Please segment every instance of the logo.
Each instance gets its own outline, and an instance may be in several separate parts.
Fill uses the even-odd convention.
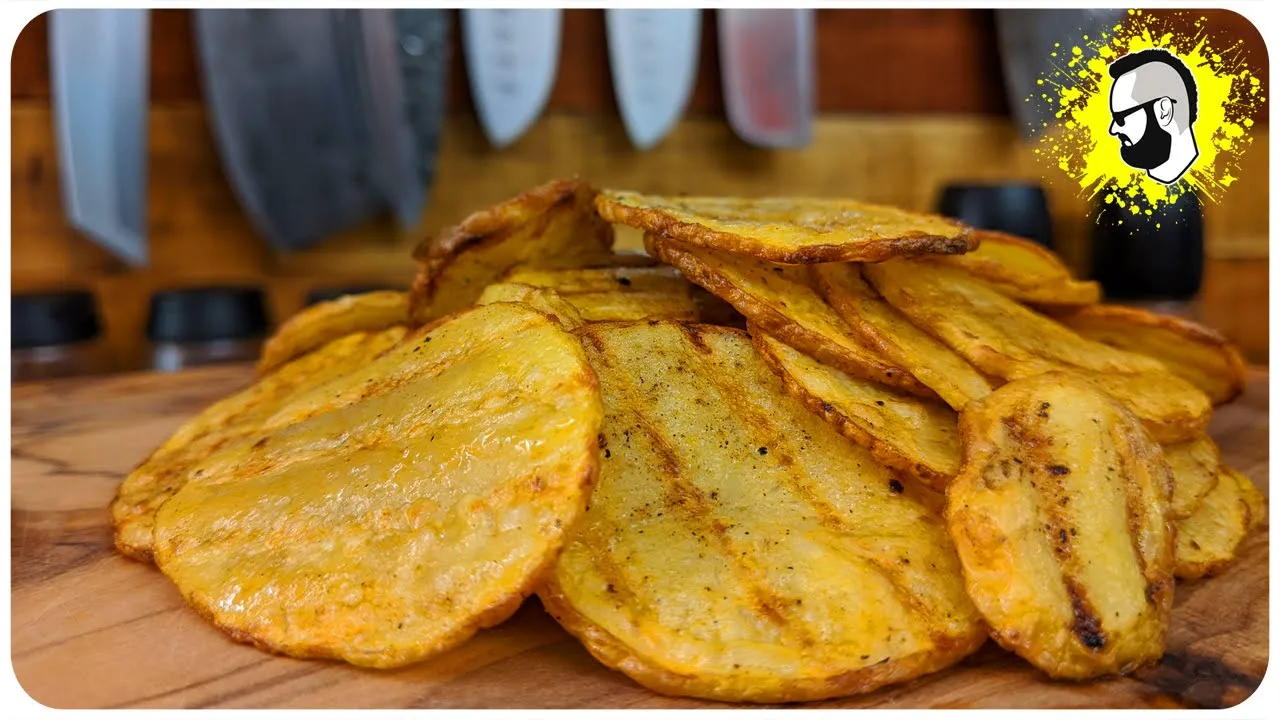
[[[1152,214],[1152,209],[1177,200],[1185,192],[1195,192],[1205,200],[1216,203],[1240,175],[1240,160],[1253,143],[1254,117],[1266,101],[1260,80],[1251,68],[1242,41],[1214,31],[1205,18],[1184,13],[1155,16],[1131,9],[1124,21],[1102,31],[1081,32],[1079,43],[1059,44],[1051,59],[1054,70],[1037,81],[1040,94],[1027,100],[1046,104],[1048,121],[1035,152],[1053,173],[1065,174],[1086,199],[1100,198],[1137,214]]]
[[[1110,99],[1112,121],[1108,133],[1120,139],[1120,157],[1130,167],[1146,171],[1147,177],[1167,185],[1179,180],[1199,156],[1192,126],[1196,119],[1197,92],[1194,76],[1184,62],[1166,50],[1153,48],[1125,55],[1107,66],[1112,81]]]

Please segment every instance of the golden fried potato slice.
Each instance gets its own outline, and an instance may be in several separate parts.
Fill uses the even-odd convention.
[[[586,321],[636,320],[647,318],[659,318],[694,321],[699,318],[700,309],[692,294],[694,286],[670,266],[657,265],[650,267],[616,267],[557,270],[518,268],[508,272],[503,281],[552,288],[562,298],[576,307]]]
[[[416,322],[424,323],[472,305],[487,286],[518,264],[550,268],[568,268],[607,264],[615,261],[613,228],[596,214],[594,207],[595,190],[585,183],[575,180],[560,180],[544,184],[492,207],[472,214],[456,226],[448,228],[418,246],[413,255],[420,265],[410,292],[410,311]]]
[[[992,390],[991,383],[969,363],[945,345],[916,327],[904,316],[881,298],[863,279],[858,265],[849,263],[827,263],[811,266],[811,272],[815,287],[853,331],[860,342],[891,362],[906,369],[913,376],[929,387],[955,410],[961,409],[970,401],[984,396]]]
[[[957,269],[911,259],[896,259],[882,263],[861,265],[862,273],[886,301],[911,320],[913,324],[944,343],[985,374],[1009,381],[1062,370],[1077,371],[1116,397],[1140,417],[1159,442],[1170,443],[1193,439],[1205,429],[1213,409],[1206,395],[1171,372],[1157,359],[1115,348],[1082,337],[1061,324],[1014,301]]]
[[[786,264],[852,261],[877,261],[898,256],[931,253],[964,253],[977,247],[969,227],[947,218],[847,200],[804,198],[659,197],[614,190],[602,190],[595,202],[603,219],[634,227],[689,245],[709,248]]]
[[[1220,466],[1220,473],[1231,474],[1240,486],[1242,495],[1250,511],[1250,521],[1249,526],[1250,530],[1268,526],[1269,522],[1267,510],[1268,506],[1267,499],[1251,479],[1234,469],[1226,466]]]
[[[1177,525],[1175,576],[1182,580],[1192,580],[1219,574],[1235,560],[1238,548],[1251,528],[1253,511],[1245,494],[1248,488],[1252,488],[1252,481],[1225,467],[1219,474],[1218,481],[1190,516],[1179,521]]]
[[[1174,373],[1206,393],[1216,406],[1235,400],[1244,390],[1246,379],[1246,366],[1238,350],[1220,333],[1192,321],[1132,307],[1102,304],[1054,315],[1055,319],[1085,338],[1107,345],[1158,359]]]
[[[268,374],[287,362],[323,346],[332,341],[355,332],[375,332],[396,326],[410,324],[408,293],[398,291],[375,291],[354,295],[349,295],[312,305],[291,316],[264,344],[257,367],[259,377]]]
[[[1204,433],[1212,416],[1212,406],[1206,395],[1185,381],[1169,372],[1123,374],[1069,369],[1119,401],[1138,416],[1156,441],[1163,444],[1174,444],[1192,440]]]
[[[501,280],[551,288],[563,295],[570,295],[592,292],[606,292],[618,290],[679,295],[688,293],[690,285],[673,266],[657,264],[658,260],[645,257],[653,264],[641,266],[616,266],[585,268],[553,269],[520,266],[507,272]]]
[[[951,257],[922,256],[921,258],[962,269],[972,276],[985,282],[1006,296],[1025,303],[1055,307],[1089,305],[1101,300],[1101,288],[1097,282],[1076,280],[1069,269],[1056,254],[1036,242],[1005,233],[987,230],[973,230],[979,242],[978,247],[965,254]]]
[[[1182,520],[1190,516],[1208,493],[1213,490],[1218,481],[1220,462],[1219,448],[1208,436],[1202,435],[1190,441],[1163,446],[1163,451],[1173,473],[1173,484],[1169,510],[1175,520]]]
[[[1160,450],[1137,419],[1119,403],[1068,373],[1052,373],[1010,383],[966,407],[959,417],[965,451],[962,469],[947,490],[947,523],[959,553],[969,594],[991,627],[993,639],[1054,678],[1081,679],[1126,672],[1157,661],[1162,656],[1173,595],[1174,529],[1168,510],[1172,474]]]
[[[771,336],[764,330],[748,325],[753,344],[768,364],[782,379],[786,388],[810,410],[835,425],[846,437],[871,450],[873,455],[887,467],[906,473],[940,493],[960,468],[961,450],[956,413],[945,404],[915,397],[876,383],[852,376],[819,362]]]
[[[600,661],[660,693],[733,701],[766,702],[804,701],[864,692],[950,666],[985,642],[985,631],[963,589],[957,561],[940,519],[913,483],[905,482],[790,396],[741,331],[699,324],[647,322],[590,324],[577,331],[599,376],[605,408],[600,478],[587,509],[538,595],[549,612]]]
[[[922,397],[935,398],[937,394],[903,369],[889,362],[857,342],[848,326],[811,286],[806,268],[782,266],[755,259],[702,248],[680,245],[647,234],[646,244],[652,254],[679,269],[685,277],[726,301],[751,322],[792,346],[853,376],[875,381]]]
[[[155,513],[187,480],[191,469],[217,450],[242,439],[260,433],[268,419],[293,399],[309,389],[322,386],[364,366],[399,343],[408,331],[404,326],[397,326],[375,333],[352,333],[285,364],[243,391],[215,403],[184,424],[124,479],[110,506],[117,550],[126,556],[144,562],[152,559]]]
[[[298,398],[278,413],[282,421],[255,441],[237,443],[212,454],[156,515],[156,563],[195,609],[237,640],[296,657],[340,659],[359,666],[386,668],[406,665],[460,644],[480,629],[502,622],[515,611],[562,547],[564,534],[583,512],[588,490],[596,476],[602,406],[596,379],[577,340],[545,315],[514,303],[498,303],[465,310],[440,324],[417,331],[391,351],[340,380]]]
[[[586,323],[576,308],[557,293],[554,289],[518,283],[500,282],[487,286],[476,304],[487,305],[499,302],[512,302],[524,304],[556,319],[564,330],[571,331]]]

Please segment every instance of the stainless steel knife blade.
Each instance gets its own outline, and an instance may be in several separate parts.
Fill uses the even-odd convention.
[[[370,142],[356,85],[358,68],[352,57],[350,31],[334,10],[266,10],[204,9],[194,11],[196,38],[204,76],[206,101],[223,164],[242,205],[257,228],[277,249],[294,250],[308,247],[377,214],[382,208],[381,194],[369,171]]]
[[[384,201],[390,205],[402,229],[411,230],[418,226],[434,177],[438,145],[443,124],[447,89],[447,67],[448,13],[443,10],[343,10],[358,27],[356,56],[361,68],[358,74],[371,144],[371,175]]]
[[[471,89],[481,124],[491,143],[498,148],[507,146],[524,134],[542,112],[550,95],[558,68],[561,31],[561,11],[556,9],[494,10],[468,9],[461,12],[463,46]]]
[[[1007,98],[1019,133],[1025,139],[1029,139],[1053,124],[1055,107],[1050,103],[1038,101],[1043,88],[1037,85],[1037,79],[1052,79],[1059,71],[1065,72],[1072,45],[1079,44],[1085,35],[1097,38],[1099,31],[1108,30],[1124,21],[1128,11],[1122,9],[1012,9],[995,11],[996,30],[1004,73]]]
[[[751,144],[772,148],[791,148],[807,146],[810,142],[815,90],[815,63],[813,10],[766,10],[720,9],[717,16],[726,111],[730,125],[741,138]]]
[[[607,39],[614,89],[623,121],[633,145],[640,149],[649,149],[658,143],[678,121],[688,102],[697,75],[701,9],[652,10],[632,9],[607,9],[606,14]]]
[[[133,266],[144,266],[148,259],[147,232],[147,138],[149,11],[144,9],[71,9],[51,11],[49,30],[49,48],[61,187],[65,213],[73,227]]]

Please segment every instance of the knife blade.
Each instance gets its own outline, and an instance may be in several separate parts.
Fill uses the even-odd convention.
[[[498,10],[467,9],[461,13],[463,46],[470,85],[481,124],[492,145],[499,148],[508,146],[524,134],[538,117],[549,99],[558,68],[561,30],[561,13],[560,9]]]
[[[649,149],[658,143],[676,123],[687,105],[697,75],[701,9],[662,10],[606,9],[607,42],[615,93],[626,130],[634,146],[640,149]]]
[[[370,143],[358,94],[349,34],[334,10],[268,10],[204,9],[194,11],[195,31],[205,86],[205,96],[222,162],[240,202],[256,228],[279,250],[297,250],[310,246],[376,215],[383,207],[380,192],[369,171]]]
[[[355,54],[359,67],[358,76],[371,145],[370,164],[372,178],[384,202],[391,207],[402,230],[417,228],[434,178],[438,146],[444,118],[448,63],[447,59],[448,13],[443,10],[353,10],[342,11],[357,28],[354,34]]]
[[[814,69],[813,10],[762,10],[720,9],[717,15],[726,112],[730,125],[743,140],[754,145],[771,148],[791,148],[807,146],[810,142],[815,88]]]
[[[1124,21],[1128,11],[1122,9],[1013,9],[995,11],[996,32],[1005,78],[1006,95],[1018,130],[1023,139],[1030,139],[1054,122],[1054,104],[1029,99],[1038,97],[1044,90],[1037,86],[1037,80],[1055,78],[1060,67],[1064,71],[1070,58],[1066,56],[1073,44],[1079,44],[1084,36],[1097,37],[1100,31],[1107,30]]]
[[[49,46],[61,186],[64,210],[72,226],[132,266],[147,264],[147,142],[149,11],[144,9],[78,9],[51,11]]]

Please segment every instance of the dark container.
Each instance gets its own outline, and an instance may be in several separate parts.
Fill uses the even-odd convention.
[[[1045,192],[1041,186],[1034,184],[1010,182],[1006,183],[952,183],[943,188],[936,203],[937,212],[977,228],[1003,232],[1032,240],[1048,248],[1053,249],[1052,224]]]
[[[1166,301],[1189,302],[1200,292],[1204,269],[1204,235],[1202,203],[1195,193],[1185,192],[1174,202],[1154,209],[1150,216],[1099,199],[1093,205],[1091,232],[1092,278],[1100,283],[1107,298],[1112,300],[1154,302]]]
[[[101,324],[94,294],[83,289],[53,292],[19,294],[11,296],[11,383],[109,372],[113,368],[101,342]]]
[[[264,293],[257,287],[202,287],[160,292],[151,297],[147,331],[151,346],[151,365],[153,369],[168,372],[190,367],[229,362],[247,362],[257,358],[270,326]]]

